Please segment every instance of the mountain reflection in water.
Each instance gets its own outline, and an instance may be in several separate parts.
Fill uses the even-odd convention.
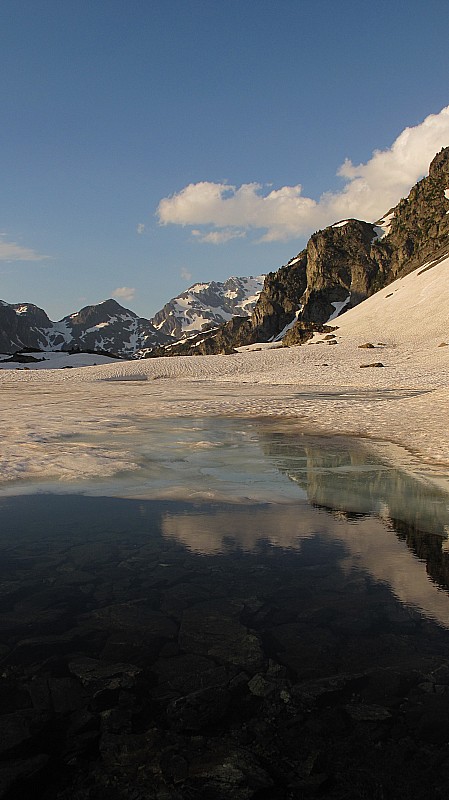
[[[238,507],[226,510],[190,511],[186,513],[165,513],[162,519],[162,534],[175,539],[195,552],[212,555],[233,549],[256,551],[262,543],[271,547],[300,549],[303,539],[317,538],[333,540],[345,546],[340,565],[349,572],[354,567],[367,571],[375,580],[385,582],[402,603],[415,607],[444,626],[449,626],[449,600],[444,590],[449,589],[449,553],[446,542],[449,530],[449,496],[430,483],[382,463],[373,457],[367,442],[302,436],[299,441],[287,433],[273,432],[261,425],[259,440],[267,460],[305,492],[309,503],[256,506],[249,509]]]
[[[188,489],[196,490],[182,500],[50,494],[25,495],[0,499],[0,703],[0,796],[6,800],[35,795],[45,800],[137,799],[285,800],[313,796],[350,800],[405,797],[415,800],[446,796],[448,776],[447,721],[449,710],[449,609],[448,496],[429,483],[381,462],[368,443],[289,434],[278,427],[253,423],[242,436],[242,422],[220,421],[216,431],[185,429],[171,448],[165,448],[165,432],[160,432],[160,452],[166,452],[161,481],[153,449],[149,486],[166,491],[190,471]],[[231,489],[229,501],[222,502],[223,487]]]

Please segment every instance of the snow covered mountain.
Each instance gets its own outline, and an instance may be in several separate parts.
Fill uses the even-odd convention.
[[[57,322],[52,322],[44,310],[30,303],[9,304],[0,300],[0,352],[13,353],[26,348],[31,349],[57,351],[88,350],[118,354],[123,357],[132,357],[139,352],[145,352],[155,347],[162,346],[206,329],[217,327],[235,316],[250,317],[263,286],[264,275],[256,278],[231,278],[223,283],[215,282],[196,284],[168,303],[151,320],[139,317],[133,312],[111,299],[96,305],[87,306]]]
[[[261,275],[256,277],[232,277],[224,282],[197,283],[177,297],[172,299],[150,320],[156,329],[176,340],[184,338],[194,333],[218,327],[222,323],[227,322],[234,316],[248,317],[252,314],[258,298],[262,290],[265,276]]]
[[[159,344],[166,339],[152,326],[150,321],[139,317],[133,312],[121,306],[115,300],[111,299],[102,303],[86,307],[56,322],[52,322],[43,310],[32,304],[10,304],[0,301],[0,351],[5,353],[18,351],[24,348],[33,348],[38,350],[67,351],[76,349],[115,353],[124,356],[131,356],[140,348]]]

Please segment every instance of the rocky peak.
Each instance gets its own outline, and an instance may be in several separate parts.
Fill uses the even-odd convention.
[[[449,147],[445,147],[434,157],[429,167],[429,178],[438,180],[445,176],[446,179],[449,180]]]
[[[428,175],[415,185],[406,199],[402,199],[393,211],[389,235],[378,243],[378,252],[382,261],[388,260],[391,279],[407,274],[428,260],[449,251],[449,201],[445,194],[449,187],[449,146],[439,152],[431,162]]]
[[[335,304],[355,305],[365,299],[370,294],[378,272],[378,266],[371,256],[372,242],[376,235],[374,225],[351,218],[336,224],[314,234],[309,241],[307,247],[307,287],[301,299],[301,320],[308,322],[324,323],[336,311]]]
[[[175,340],[181,339],[212,328],[215,329],[235,316],[247,317],[251,315],[263,285],[264,275],[255,277],[232,277],[224,282],[213,281],[205,283],[197,283],[168,302],[151,320],[157,330]]]
[[[250,320],[241,326],[226,325],[195,347],[195,352],[230,352],[238,345],[281,338],[288,329],[288,344],[304,341],[313,334],[313,330],[335,318],[342,310],[356,305],[392,281],[410,272],[427,261],[441,257],[449,252],[449,146],[437,154],[430,165],[429,175],[415,185],[407,198],[402,200],[376,224],[355,219],[343,220],[313,234],[304,250],[277,271],[266,276],[264,286]]]
[[[19,319],[18,324],[22,323],[22,325],[45,326],[51,323],[45,311],[32,303],[21,303],[17,304],[13,304],[10,306],[15,312]]]
[[[23,348],[39,346],[37,333],[40,329],[52,324],[43,310],[31,303],[14,304],[14,305],[2,302],[0,306],[0,352],[9,353]]]
[[[125,308],[113,299],[109,299],[98,304],[87,306],[75,313],[65,317],[62,319],[72,326],[94,326],[116,317],[137,319],[137,315],[133,312]]]

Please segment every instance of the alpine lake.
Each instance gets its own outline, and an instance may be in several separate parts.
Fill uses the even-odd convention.
[[[0,797],[9,800],[203,800],[299,800],[303,798],[390,800],[446,797],[449,778],[449,502],[447,473],[392,464],[389,446],[360,439],[306,435],[290,421],[202,417],[136,421],[134,430],[117,430],[115,447],[134,447],[139,468],[108,479],[68,485],[60,482],[18,483],[0,497],[0,707]]]

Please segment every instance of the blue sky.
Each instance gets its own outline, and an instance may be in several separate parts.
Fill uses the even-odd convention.
[[[298,253],[313,231],[348,215],[375,219],[390,208],[426,170],[433,153],[449,143],[449,3],[445,0],[370,2],[346,0],[219,0],[3,0],[0,7],[0,84],[2,119],[0,130],[0,298],[8,302],[35,302],[54,319],[112,296],[144,317],[150,317],[168,300],[195,282],[273,271]]]

